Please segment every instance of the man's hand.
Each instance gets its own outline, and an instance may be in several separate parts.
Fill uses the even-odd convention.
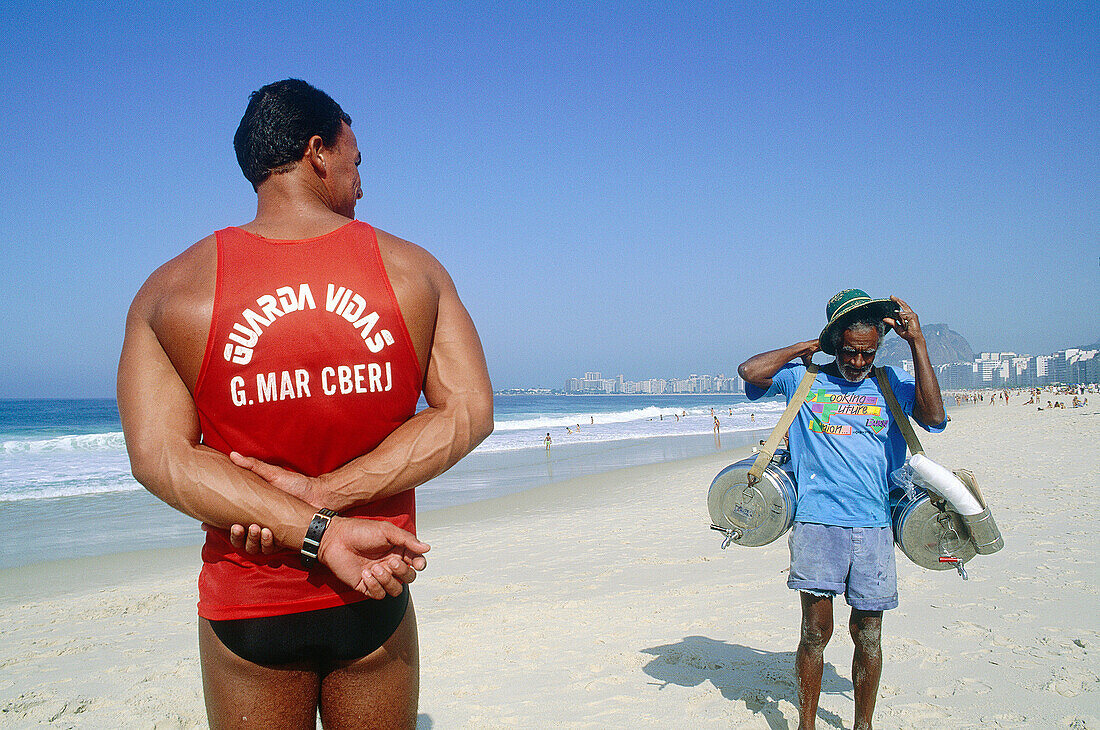
[[[918,317],[908,304],[896,296],[891,296],[892,300],[899,305],[900,310],[894,318],[888,317],[883,318],[883,322],[893,327],[899,336],[911,344],[919,338],[923,338]]]
[[[346,584],[374,599],[381,599],[387,594],[395,596],[400,594],[403,584],[413,582],[417,572],[426,568],[426,560],[423,555],[431,548],[407,532],[386,521],[363,519],[333,518],[325,532],[318,555],[319,560]],[[237,523],[229,530],[229,538],[234,547],[249,554],[270,554],[277,551],[271,531],[254,523],[247,530]],[[204,523],[203,530],[213,529]]]
[[[341,581],[373,599],[401,595],[403,584],[415,581],[416,573],[426,567],[425,553],[430,549],[429,545],[418,540],[410,533],[386,521],[366,519],[333,517],[325,531],[318,552],[318,560],[331,570]]]
[[[796,358],[800,358],[808,368],[814,354],[820,350],[818,339],[812,339],[782,348],[755,355],[739,365],[738,373],[742,379],[755,385],[760,388],[765,390],[770,387],[772,379],[785,364]]]
[[[328,506],[324,504],[322,498],[325,490],[321,479],[307,476],[267,463],[257,458],[245,456],[233,450],[228,457],[237,466],[250,471],[266,481],[272,486],[296,497],[316,508]]]
[[[256,524],[251,525],[246,529],[242,524],[233,524],[229,531],[229,541],[237,549],[249,554],[271,554],[276,552],[280,549],[275,545],[274,536],[270,529]],[[202,529],[208,531],[214,529],[209,525],[203,522]]]
[[[801,355],[801,359],[805,367],[809,368],[812,363],[813,355],[820,350],[820,346],[818,340],[813,340],[812,343],[805,352]]]
[[[229,455],[230,460],[237,466],[247,470],[266,481],[269,485],[294,496],[308,503],[315,508],[326,506],[317,501],[316,495],[323,493],[321,479],[309,477],[265,462],[254,457],[247,457],[233,450]],[[272,554],[281,548],[274,543],[274,536],[270,529],[253,523],[246,529],[242,524],[233,524],[229,530],[229,540],[234,547],[249,554]],[[204,523],[203,530],[210,529]],[[297,546],[285,546],[296,550]]]
[[[937,426],[945,422],[947,417],[943,407],[942,397],[934,368],[931,364],[927,351],[927,346],[920,325],[919,318],[908,304],[896,296],[890,297],[899,307],[899,312],[893,317],[884,317],[883,322],[892,326],[900,337],[909,343],[913,357],[915,388],[915,398],[912,414],[920,423],[930,426]]]

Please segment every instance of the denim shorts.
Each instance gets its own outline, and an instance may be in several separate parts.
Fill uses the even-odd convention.
[[[879,611],[896,608],[898,601],[893,531],[891,527],[847,527],[795,522],[790,533],[789,541],[791,564],[787,583],[789,588],[830,597],[843,592],[848,604],[854,608],[866,611]]]

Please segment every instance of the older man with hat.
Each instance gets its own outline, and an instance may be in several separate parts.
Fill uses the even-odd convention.
[[[815,727],[823,665],[823,653],[833,629],[833,596],[843,593],[851,609],[849,627],[855,645],[852,679],[855,691],[855,728],[870,728],[881,670],[881,613],[898,605],[893,539],[889,507],[888,473],[904,465],[906,442],[887,405],[882,380],[886,380],[903,411],[930,432],[942,432],[946,421],[941,395],[916,313],[900,298],[874,299],[858,288],[838,292],[826,305],[827,324],[818,338],[756,355],[738,366],[749,400],[782,393],[789,402],[802,380],[812,378],[812,384],[789,432],[790,449],[798,487],[795,521],[789,537],[791,560],[788,586],[800,592],[802,612],[801,637],[796,657],[801,729]],[[891,328],[910,345],[916,378],[894,367],[872,368],[881,341]],[[811,359],[819,350],[836,358],[819,369]]]

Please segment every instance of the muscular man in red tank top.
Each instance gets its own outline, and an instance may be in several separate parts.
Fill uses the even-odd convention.
[[[318,708],[325,727],[415,727],[419,680],[415,620],[406,586],[425,565],[427,545],[414,538],[413,488],[453,465],[492,431],[491,387],[477,333],[446,272],[430,254],[412,244],[353,220],[360,189],[359,154],[349,118],[331,98],[302,81],[286,80],[255,91],[234,140],[239,162],[258,193],[257,216],[251,223],[208,236],[156,271],[137,294],[128,316],[118,381],[118,401],[134,476],[162,500],[203,522],[208,532],[199,587],[199,642],[207,707],[211,727],[313,727]],[[421,390],[429,407],[414,413]]]

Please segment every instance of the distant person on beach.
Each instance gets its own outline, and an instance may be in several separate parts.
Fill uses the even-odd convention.
[[[713,420],[714,424],[713,425],[713,429],[715,434],[719,434],[720,430],[720,423],[718,417],[714,415]]]
[[[413,729],[416,723],[419,681],[416,622],[407,584],[424,568],[428,545],[416,540],[413,488],[449,468],[493,430],[491,387],[479,338],[446,270],[425,250],[354,219],[356,202],[362,196],[357,145],[350,118],[328,94],[293,78],[265,86],[252,94],[234,140],[238,162],[257,193],[256,219],[209,235],[157,270],[138,292],[129,312],[118,376],[118,403],[133,473],[139,482],[167,503],[205,523],[207,533],[199,584],[199,649],[208,719],[211,727],[313,727],[318,710],[325,727],[375,726]],[[428,408],[415,412],[422,391]]]
[[[907,445],[886,403],[878,379],[885,376],[905,413],[913,416],[927,431],[942,432],[946,421],[940,391],[916,313],[900,298],[872,300],[863,290],[851,289],[835,294],[826,307],[828,323],[817,338],[754,356],[740,365],[738,371],[746,382],[745,393],[750,400],[783,393],[790,401],[817,350],[836,357],[813,377],[810,393],[789,430],[789,444],[798,487],[795,520],[789,539],[791,562],[787,586],[800,592],[802,619],[796,661],[801,729],[815,728],[823,667],[823,653],[833,630],[833,597],[842,592],[852,609],[848,626],[855,645],[853,668],[856,729],[870,728],[882,666],[881,637],[882,612],[898,605],[893,535],[890,521],[888,473],[904,465]],[[896,368],[871,369],[883,337],[892,326],[909,345],[917,379]]]
[[[547,451],[549,451],[552,443],[552,439],[550,433],[547,431],[544,441],[545,446]],[[567,432],[571,432],[567,427]]]

